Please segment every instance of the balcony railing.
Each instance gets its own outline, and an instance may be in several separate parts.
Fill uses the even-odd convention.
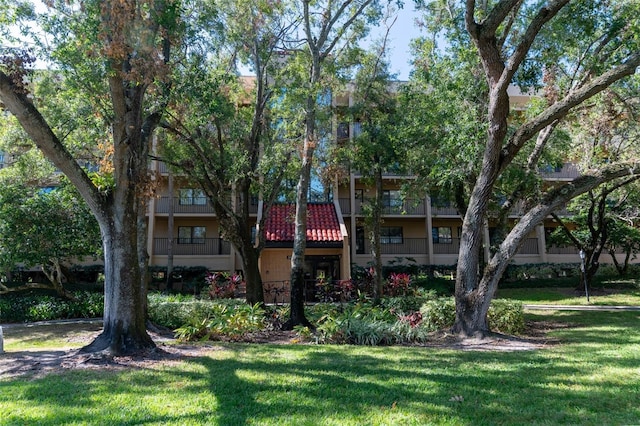
[[[553,168],[545,169],[541,169],[540,172],[544,180],[551,180],[574,179],[580,175],[580,172],[576,164],[569,163],[565,163],[561,168],[551,169]]]
[[[381,254],[401,255],[412,254],[428,254],[427,238],[403,238],[401,243],[397,243],[381,244]],[[359,252],[358,254],[371,254],[371,246],[368,240],[365,243],[364,252]]]
[[[440,238],[437,242],[433,241],[433,250],[434,254],[458,254],[460,247],[460,238]]]
[[[401,243],[381,244],[381,254],[403,255],[414,254],[428,254],[428,240],[425,238],[403,238]],[[440,255],[458,255],[460,247],[460,238],[440,238],[438,242],[433,241],[433,254]],[[538,239],[534,238],[529,238],[525,240],[516,255],[540,255]],[[562,247],[552,246],[547,248],[547,254],[577,254],[575,247]],[[371,254],[371,246],[367,239],[364,246],[364,251],[359,250],[357,254]]]
[[[173,202],[173,212],[176,214],[215,214],[213,207],[207,197],[198,197],[185,199],[178,197],[160,197],[156,205],[156,214],[167,214],[169,211],[169,203]],[[256,214],[258,210],[258,205],[257,200],[252,200],[249,205],[249,214]]]
[[[173,242],[172,251],[173,255],[207,256],[212,255],[230,255],[230,242],[217,238],[210,238],[200,239],[188,244],[180,243],[178,238],[174,238]],[[154,255],[168,255],[168,238],[154,238]]]
[[[459,217],[460,215],[457,209],[457,208],[449,206],[436,206],[432,205],[432,209],[431,209],[433,217],[434,216],[455,216]]]
[[[384,215],[395,215],[418,216],[422,216],[426,215],[426,210],[424,201],[415,199],[407,199],[403,201],[397,200],[393,200],[390,205],[384,206],[382,213]],[[344,215],[352,215],[350,199],[346,198],[339,198],[339,203],[341,210]],[[356,200],[355,207],[355,215],[363,215],[363,202]]]
[[[440,238],[438,242],[433,242],[433,250],[434,254],[458,254],[460,247],[460,238],[454,238],[446,239]],[[538,245],[538,240],[535,238],[529,238],[531,239],[526,239],[517,254],[523,255],[524,254],[539,254]]]
[[[558,246],[551,246],[547,247],[547,253],[550,254],[555,254],[578,255],[579,253],[579,249],[574,246],[568,246],[564,247]]]
[[[200,214],[213,214],[214,212],[213,208],[209,201],[206,197],[201,198],[201,197],[192,198],[187,201],[178,197],[160,197],[156,205],[156,214],[165,214],[169,212],[170,203],[173,203],[173,212],[177,214],[185,213]]]
[[[351,213],[350,199],[348,198],[339,198],[338,200],[341,211],[343,215],[350,215]]]
[[[538,242],[538,238],[527,238],[529,239],[525,239],[525,240],[520,248],[517,253],[521,255],[526,254],[530,255],[535,254],[535,255],[539,254]]]
[[[158,164],[158,171],[162,174],[168,174],[169,172],[169,168],[167,164],[165,162],[159,161]]]

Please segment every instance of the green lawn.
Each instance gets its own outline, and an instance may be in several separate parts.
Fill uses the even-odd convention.
[[[640,420],[640,312],[574,312],[536,311],[527,318],[568,324],[552,334],[563,343],[540,350],[523,352],[492,352],[441,350],[411,347],[377,347],[225,344],[213,345],[209,355],[171,364],[158,364],[151,368],[116,370],[75,370],[36,379],[0,379],[0,425],[202,425],[414,425],[437,424],[469,425],[524,424],[574,424],[586,425],[637,424]],[[6,334],[5,350],[25,349],[26,341]]]
[[[608,294],[595,293],[591,294],[589,303],[583,293],[579,295],[575,293],[574,288],[507,288],[505,289],[500,289],[497,294],[497,298],[514,299],[519,300],[526,304],[547,304],[570,305],[598,305],[602,306],[625,305],[640,306],[640,289],[625,289],[607,290]]]

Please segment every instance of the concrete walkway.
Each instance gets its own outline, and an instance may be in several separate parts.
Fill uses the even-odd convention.
[[[596,311],[640,311],[640,306],[614,305],[569,305],[531,304],[524,304],[524,308],[528,310],[551,310]]]

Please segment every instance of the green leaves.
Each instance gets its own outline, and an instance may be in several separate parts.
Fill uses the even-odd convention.
[[[98,256],[101,248],[100,235],[97,224],[83,201],[67,185],[53,190],[35,190],[18,183],[5,185],[0,188],[0,268],[13,268],[16,264],[21,263],[28,267],[39,265],[46,265],[53,259],[70,259],[85,256]]]

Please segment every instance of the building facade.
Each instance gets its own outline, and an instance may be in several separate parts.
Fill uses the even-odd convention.
[[[203,266],[211,270],[237,273],[241,271],[241,259],[231,245],[221,237],[220,224],[205,194],[178,176],[171,176],[166,166],[161,162],[153,161],[151,166],[158,177],[158,197],[153,198],[148,204],[148,249],[151,265],[164,266],[171,255],[175,266]],[[383,264],[409,262],[421,265],[453,266],[457,262],[462,222],[461,214],[449,202],[430,197],[427,192],[403,198],[401,185],[414,177],[388,173],[383,176],[383,211],[381,227],[381,251]],[[336,180],[331,192],[332,198],[325,203],[310,204],[305,272],[309,280],[316,281],[320,279],[341,280],[350,278],[352,265],[366,266],[372,261],[370,245],[365,227],[365,207],[374,190],[357,171],[351,170],[346,179]],[[293,206],[275,205],[265,225],[266,246],[261,255],[260,268],[266,291],[275,300],[287,300],[290,274],[290,261],[293,244]],[[547,236],[557,225],[549,218],[529,235],[512,261],[517,264],[556,263],[580,263],[579,255],[575,247],[555,247],[547,245]],[[341,122],[334,117],[334,141],[348,140],[358,135],[360,130],[359,123]],[[567,163],[559,168],[545,171],[544,178],[549,181],[568,181],[578,176],[578,170],[573,164]],[[514,88],[509,90],[513,107],[523,109],[529,98]],[[262,212],[262,201],[256,198],[251,205],[251,225],[255,226]],[[351,106],[352,98],[348,92],[333,99],[335,108]],[[489,257],[490,238],[493,224],[489,221],[486,225],[484,235],[485,258]],[[509,219],[515,222],[521,213],[514,207]],[[611,262],[609,254],[602,254],[602,263]]]

